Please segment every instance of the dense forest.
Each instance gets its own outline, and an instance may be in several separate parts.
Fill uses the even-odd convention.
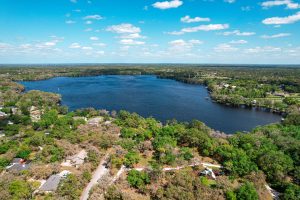
[[[134,67],[108,66],[88,67],[54,67],[0,68],[0,185],[0,199],[79,199],[92,179],[100,164],[103,160],[105,173],[89,192],[89,199],[226,199],[230,200],[241,199],[249,200],[262,199],[273,199],[272,194],[286,200],[300,199],[300,68],[205,67],[189,66],[182,67],[174,66],[138,66]],[[124,111],[110,111],[85,108],[71,112],[65,107],[60,105],[61,97],[57,94],[35,91],[24,92],[24,87],[15,81],[46,79],[59,76],[91,76],[104,74],[128,74],[132,75],[153,74],[161,78],[168,78],[192,84],[205,84],[210,92],[212,100],[230,106],[248,106],[263,107],[271,111],[284,114],[284,120],[279,123],[254,128],[251,132],[226,135],[218,134],[200,121],[182,122],[171,120],[164,124],[153,118],[144,118],[135,113]],[[46,185],[51,176],[60,180],[50,183],[58,185],[54,188]],[[79,152],[86,152],[83,157]],[[60,174],[67,171],[65,175]]]

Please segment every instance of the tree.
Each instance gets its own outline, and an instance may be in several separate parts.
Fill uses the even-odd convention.
[[[285,200],[299,200],[300,198],[300,187],[296,185],[292,184],[289,184],[285,190],[282,196],[282,199]]]
[[[0,170],[3,169],[10,164],[10,161],[8,159],[0,157]]]
[[[12,196],[12,198],[13,200],[26,199],[30,199],[32,191],[31,190],[30,186],[26,181],[20,180],[13,180],[9,185],[9,192]]]
[[[140,158],[138,153],[136,152],[130,151],[132,152],[128,152],[125,156],[124,163],[126,167],[133,167],[133,165],[139,162]]]
[[[79,199],[80,195],[80,183],[77,177],[73,174],[69,174],[64,180],[62,180],[59,186],[58,190],[58,194],[62,196],[67,198],[68,199]]]
[[[226,200],[237,200],[236,194],[234,193],[235,192],[230,190],[226,192]]]
[[[267,152],[259,158],[258,163],[259,167],[263,170],[269,180],[275,181],[276,180],[280,180],[286,175],[293,169],[293,160],[282,152],[280,151],[271,151]]]
[[[16,157],[26,159],[28,159],[30,155],[31,151],[27,149],[23,149],[25,150],[20,150],[16,155]]]
[[[193,155],[191,149],[186,147],[182,147],[184,148],[181,148],[181,156],[185,159],[183,160],[187,160],[187,161],[192,159],[193,157]]]
[[[110,186],[112,187],[109,187],[104,195],[104,198],[107,200],[122,200],[124,199],[121,192],[114,186]]]
[[[241,186],[236,192],[237,199],[240,200],[257,200],[259,199],[258,196],[257,192],[253,184],[249,182],[247,182]]]
[[[142,189],[146,186],[145,185],[150,183],[150,178],[148,174],[149,173],[144,172],[140,172],[136,170],[131,170],[128,174],[127,179],[128,183],[133,187],[140,189]]]
[[[216,152],[216,156],[220,158],[218,159],[223,162],[224,167],[229,171],[231,171],[233,175],[237,176],[243,176],[248,174],[253,171],[257,171],[257,165],[252,161],[250,159],[246,153],[242,149],[236,148],[230,145],[222,145],[217,148]]]

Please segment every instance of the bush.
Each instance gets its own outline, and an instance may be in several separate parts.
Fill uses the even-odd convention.
[[[230,190],[231,191],[227,191],[226,194],[226,200],[237,200],[236,194],[232,191]]]
[[[126,167],[133,167],[133,165],[139,162],[140,158],[138,153],[136,152],[130,152],[125,155],[124,163]]]
[[[20,180],[13,180],[9,185],[9,192],[12,196],[12,199],[16,200],[21,199],[30,199],[32,190],[31,192],[30,186],[26,181]]]
[[[256,190],[253,184],[249,182],[247,182],[241,186],[236,192],[237,199],[240,200],[258,200],[259,198]]]
[[[149,175],[145,172],[140,172],[136,170],[131,170],[128,174],[127,179],[128,183],[133,187],[135,188],[142,189],[146,186],[145,185],[150,183],[150,179]]]
[[[16,155],[16,157],[26,159],[28,159],[30,155],[31,151],[29,150],[20,150]]]
[[[8,159],[4,158],[0,158],[0,169],[3,169],[10,164],[10,161]]]

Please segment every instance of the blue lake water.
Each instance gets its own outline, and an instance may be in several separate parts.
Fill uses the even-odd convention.
[[[122,109],[137,113],[145,117],[152,116],[159,120],[164,121],[175,118],[179,121],[190,121],[194,119],[202,121],[212,128],[229,133],[233,133],[236,131],[248,131],[257,126],[277,122],[282,118],[279,115],[254,109],[247,109],[227,107],[213,102],[207,98],[209,95],[207,90],[204,86],[187,84],[167,79],[160,79],[153,76],[139,76],[105,75],[106,76],[83,77],[76,78],[66,77],[60,77],[39,81],[29,81],[21,82],[26,88],[26,90],[38,90],[62,94],[62,104],[68,106],[70,111],[80,108],[93,107],[97,109],[118,110]]]

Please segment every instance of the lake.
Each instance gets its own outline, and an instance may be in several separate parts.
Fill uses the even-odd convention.
[[[179,121],[190,121],[194,119],[202,121],[209,126],[214,129],[229,133],[233,133],[237,131],[248,131],[257,126],[280,121],[281,116],[276,114],[255,109],[251,109],[235,108],[221,105],[213,102],[207,98],[209,95],[207,90],[204,86],[187,84],[167,79],[160,79],[154,76],[104,75],[106,76],[83,77],[74,78],[72,77],[58,77],[47,80],[35,81],[27,81],[21,82],[26,88],[26,90],[38,90],[62,94],[62,105],[68,106],[70,111],[80,108],[93,107],[97,109],[118,110],[122,109],[137,113],[145,117],[152,116],[164,122],[169,119],[175,118]]]

